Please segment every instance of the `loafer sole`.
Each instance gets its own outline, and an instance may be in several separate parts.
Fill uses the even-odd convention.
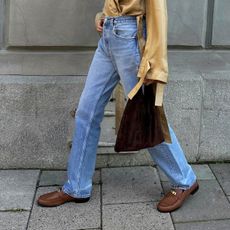
[[[84,203],[89,201],[90,199],[90,197],[85,199],[84,198],[82,199],[68,200],[65,201],[61,203],[55,204],[42,203],[42,201],[37,200],[37,204],[40,206],[45,207],[54,207],[59,206],[65,203],[71,202],[80,203]]]

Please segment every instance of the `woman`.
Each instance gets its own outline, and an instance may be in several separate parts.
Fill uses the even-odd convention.
[[[168,73],[167,52],[167,19],[166,0],[106,0],[102,11],[96,15],[95,21],[97,31],[102,34],[100,39],[87,75],[86,82],[75,115],[75,127],[72,146],[68,161],[68,179],[59,190],[45,194],[39,197],[37,201],[39,205],[46,206],[57,206],[69,201],[80,202],[86,202],[90,199],[92,188],[92,179],[95,168],[97,148],[100,134],[100,124],[103,118],[104,113],[104,109],[115,87],[119,81],[123,84],[126,97],[132,98],[143,84],[156,84],[156,96],[155,105],[162,106],[164,84],[167,82]],[[191,167],[188,163],[172,128],[168,124],[172,143],[163,142],[157,146],[147,149],[152,158],[168,177],[172,186],[171,190],[163,197],[157,205],[157,209],[162,212],[168,212],[173,211],[180,207],[188,196],[195,193],[199,187],[196,177]]]

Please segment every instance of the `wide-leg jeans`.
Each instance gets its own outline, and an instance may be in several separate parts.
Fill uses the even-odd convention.
[[[67,174],[68,177],[62,188],[64,192],[74,197],[82,198],[91,196],[92,188],[92,178],[95,170],[97,149],[101,130],[100,125],[104,115],[104,110],[116,85],[120,81],[123,86],[126,98],[130,91],[138,81],[137,73],[140,60],[140,54],[138,46],[137,33],[137,25],[135,16],[126,15],[114,17],[106,16],[104,22],[102,35],[98,42],[98,46],[95,52],[90,66],[88,72],[86,80],[77,108],[75,115],[75,123],[73,135],[72,146],[68,159]],[[196,175],[188,163],[178,140],[172,128],[169,123],[169,129],[172,140],[171,144],[163,142],[156,146],[147,149],[153,160],[166,175],[171,183],[172,187],[187,189],[196,181]],[[144,37],[146,38],[146,24],[143,20]]]

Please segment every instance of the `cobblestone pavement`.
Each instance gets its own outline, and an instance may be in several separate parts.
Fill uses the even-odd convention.
[[[66,179],[66,171],[36,170],[0,170],[0,230],[37,230],[35,229],[44,230],[94,230],[98,229],[109,230],[148,230],[152,229],[161,230],[197,230],[202,229],[217,230],[230,230],[230,163],[213,163],[211,164],[191,164],[197,175],[200,186],[198,193],[188,199],[181,208],[171,213],[161,213],[156,210],[156,204],[163,195],[169,188],[169,183],[165,175],[157,168],[150,166],[138,166],[128,167],[106,168],[99,169],[95,171],[92,197],[89,202],[81,204],[70,202],[57,207],[48,208],[38,206],[36,200],[39,195],[49,191],[53,191],[62,185]]]

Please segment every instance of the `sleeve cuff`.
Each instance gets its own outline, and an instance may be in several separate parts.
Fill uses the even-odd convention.
[[[166,84],[162,83],[157,82],[156,85],[156,89],[155,102],[155,106],[162,106],[163,102],[163,98],[165,85]]]
[[[104,18],[105,16],[103,12],[98,12],[95,17],[95,22],[99,20],[100,19]]]
[[[143,57],[140,65],[138,71],[137,76],[143,80],[144,79],[149,79],[155,81],[157,81],[156,86],[155,102],[155,106],[162,106],[163,102],[164,87],[167,82],[168,75],[167,72],[166,72],[162,70],[155,70],[152,68],[151,67],[151,63]]]
[[[146,60],[143,57],[142,60],[138,70],[137,76],[141,78],[144,78],[161,82],[162,83],[167,83],[168,75],[168,71],[163,69],[156,68],[152,68],[151,65],[150,61]]]

